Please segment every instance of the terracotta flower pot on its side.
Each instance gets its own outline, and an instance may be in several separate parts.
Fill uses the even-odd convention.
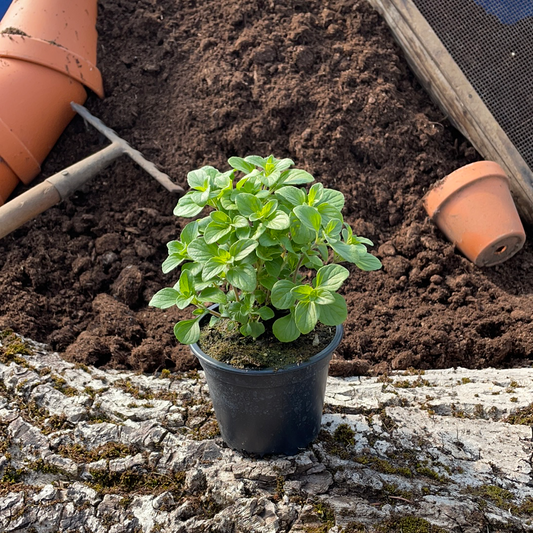
[[[482,161],[467,165],[450,174],[427,193],[423,200],[425,208],[430,217],[451,242],[469,259],[478,266],[492,266],[503,262],[511,257],[521,249],[526,239],[525,232],[509,189],[509,181],[503,170],[496,162]]]
[[[96,28],[97,0],[19,0],[13,2],[0,23],[0,206],[20,181],[27,184],[39,174],[41,164],[75,114],[70,105],[72,101],[82,105],[87,97],[84,85],[103,97],[103,88],[101,74],[95,65],[97,37]]]

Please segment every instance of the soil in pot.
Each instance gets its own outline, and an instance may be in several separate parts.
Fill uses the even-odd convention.
[[[303,335],[294,341],[287,343],[280,342],[274,336],[269,328],[259,338],[243,337],[236,328],[231,328],[228,320],[222,320],[213,326],[207,326],[203,328],[198,344],[203,351],[215,359],[238,368],[269,368],[278,369],[292,364],[304,362],[327,347],[335,336],[335,327],[318,324],[313,332]]]

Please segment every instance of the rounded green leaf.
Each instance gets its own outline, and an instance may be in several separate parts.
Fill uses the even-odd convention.
[[[227,223],[211,222],[207,227],[204,234],[205,242],[209,244],[215,243],[221,239],[226,235],[232,231],[232,227]]]
[[[223,304],[227,303],[227,295],[222,290],[217,287],[209,287],[200,292],[199,300],[203,302],[207,302],[214,303]]]
[[[250,215],[254,214],[260,214],[263,207],[261,201],[257,197],[252,194],[246,193],[240,193],[235,197],[235,202],[240,213],[246,217],[250,217]]]
[[[290,220],[287,214],[281,211],[278,211],[268,219],[264,221],[267,228],[277,230],[283,230],[289,228],[290,224]]]
[[[269,307],[267,306],[263,306],[265,307],[262,307],[257,310],[257,314],[261,317],[262,320],[268,320],[272,319],[275,315],[274,311]]]
[[[188,173],[187,177],[187,181],[191,189],[195,189],[201,191],[206,190],[209,184],[209,178],[207,174],[204,169],[197,169],[199,170],[194,170]]]
[[[272,288],[271,297],[272,304],[278,309],[288,309],[293,306],[296,298],[291,292],[291,289],[297,285],[289,280],[280,280],[276,282]]]
[[[322,196],[320,200],[320,204],[328,204],[333,207],[340,211],[341,211],[344,205],[345,199],[343,194],[339,191],[331,189],[323,189]]]
[[[306,334],[312,331],[315,327],[318,320],[318,311],[317,306],[314,302],[308,301],[300,301],[296,306],[294,313],[294,318],[297,328],[302,334]]]
[[[233,168],[247,174],[254,170],[254,165],[246,161],[242,158],[236,157],[231,157],[228,161],[229,165]]]
[[[229,251],[230,255],[235,259],[233,260],[239,261],[243,259],[253,252],[258,246],[258,241],[253,239],[241,239],[232,245]]]
[[[195,216],[203,210],[205,204],[199,205],[193,200],[191,196],[185,195],[180,199],[173,212],[175,216],[190,218]]]
[[[162,268],[162,272],[166,274],[178,266],[183,262],[184,258],[181,254],[170,254],[164,262],[163,261]]]
[[[202,271],[202,280],[206,281],[211,279],[217,276],[225,270],[226,264],[223,260],[218,257],[215,257],[206,262]]]
[[[188,245],[199,235],[198,226],[198,221],[193,221],[185,226],[180,234],[180,238],[182,242]]]
[[[322,218],[320,214],[317,209],[311,206],[307,205],[301,205],[295,207],[293,211],[300,221],[309,229],[317,232],[321,229]]]
[[[291,289],[291,293],[299,300],[304,299],[308,299],[312,292],[313,292],[313,288],[308,285],[298,285],[300,286],[296,286]]]
[[[381,261],[376,257],[369,253],[363,255],[361,254],[358,259],[355,263],[358,268],[364,271],[371,271],[381,269],[382,265]]]
[[[159,291],[153,296],[148,305],[154,307],[165,309],[171,307],[176,304],[176,300],[179,294],[175,289],[171,288],[164,288]]]
[[[338,290],[349,276],[349,271],[343,266],[335,264],[331,264],[321,267],[318,271],[315,280],[315,287],[329,290],[334,292]]]
[[[246,292],[253,292],[255,289],[257,284],[256,273],[255,269],[251,266],[246,264],[233,267],[229,269],[226,275],[229,282],[233,286]]]
[[[274,322],[272,329],[273,333],[277,339],[283,342],[291,342],[295,340],[300,336],[300,332],[297,327],[295,322],[291,314],[288,315],[279,319]]]
[[[295,185],[309,183],[314,181],[314,177],[306,171],[299,169],[292,169],[286,171],[283,176],[282,180],[284,185]]]
[[[299,188],[292,186],[284,186],[276,191],[276,195],[283,197],[281,198],[290,204],[290,205],[295,206],[304,204],[306,200],[306,196],[305,191]]]
[[[318,306],[319,319],[324,325],[335,326],[343,323],[347,317],[347,307],[346,302],[343,296],[337,293],[332,293],[335,301],[330,304]]]
[[[186,345],[194,343],[198,341],[200,336],[200,332],[199,319],[197,318],[178,322],[174,328],[174,333],[179,342]]]
[[[218,255],[218,248],[216,245],[207,243],[203,238],[198,238],[188,245],[187,251],[189,256],[195,261],[202,263],[206,263],[210,259]]]

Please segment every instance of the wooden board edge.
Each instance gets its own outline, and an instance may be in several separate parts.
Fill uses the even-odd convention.
[[[451,121],[485,159],[493,160],[500,164],[510,178],[511,190],[519,211],[525,222],[533,225],[533,173],[509,139],[431,27],[411,0],[367,0],[370,5],[379,12],[389,26],[396,40],[404,52],[411,67],[424,87]]]

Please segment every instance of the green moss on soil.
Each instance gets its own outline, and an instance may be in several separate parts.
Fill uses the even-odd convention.
[[[302,335],[296,340],[290,343],[283,343],[277,340],[269,330],[255,340],[251,337],[243,337],[238,330],[229,328],[229,321],[221,320],[215,326],[203,328],[200,339],[198,344],[205,353],[218,360],[239,368],[281,368],[288,365],[303,362],[327,347],[335,335],[335,328],[318,324],[314,331],[306,335]]]
[[[185,478],[185,472],[178,472],[165,474],[161,474],[157,472],[151,472],[141,473],[130,469],[120,473],[96,470],[91,470],[90,473],[94,480],[89,484],[100,493],[126,494],[131,493],[156,495],[168,491],[172,493],[177,497],[181,497]]]
[[[112,441],[90,450],[78,443],[67,445],[61,445],[58,449],[57,453],[63,457],[67,457],[78,463],[91,463],[103,459],[108,459],[123,458],[131,455],[135,455],[138,451],[133,447],[117,442]]]
[[[533,403],[525,407],[518,409],[505,418],[504,421],[510,424],[526,425],[530,426],[533,425]]]
[[[384,522],[377,527],[377,531],[381,533],[445,533],[445,530],[437,526],[433,525],[425,519],[414,516],[405,516],[397,518],[391,519]]]

